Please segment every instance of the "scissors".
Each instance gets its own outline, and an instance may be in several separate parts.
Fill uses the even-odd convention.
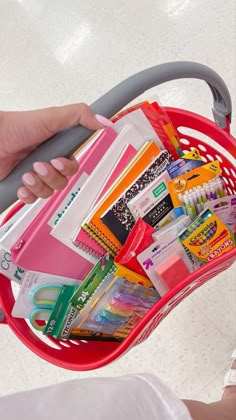
[[[42,326],[42,321],[47,321],[48,321],[52,313],[55,306],[57,300],[62,289],[62,286],[58,285],[42,285],[37,287],[30,292],[29,297],[30,301],[35,308],[31,312],[29,318],[31,325],[37,330],[42,332],[45,328],[45,322]],[[36,321],[41,321],[40,324]]]

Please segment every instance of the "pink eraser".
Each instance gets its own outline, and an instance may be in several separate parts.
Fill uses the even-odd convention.
[[[170,290],[174,287],[181,281],[191,273],[183,260],[178,253],[173,253],[170,257],[157,267],[155,269],[156,272],[160,278],[166,285]]]

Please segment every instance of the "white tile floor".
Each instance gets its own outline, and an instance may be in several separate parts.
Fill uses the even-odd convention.
[[[137,71],[156,64],[174,60],[192,60],[207,64],[220,73],[227,83],[232,96],[234,110],[236,107],[236,48],[236,10],[235,0],[228,0],[223,5],[222,0],[145,0],[138,2],[134,0],[123,1],[105,0],[101,1],[51,0],[0,0],[0,109],[27,109],[81,101],[90,103],[115,84]],[[0,326],[0,395],[54,383],[71,378],[106,375],[110,376],[131,372],[150,371],[160,376],[182,398],[200,398],[204,401],[212,401],[220,396],[223,376],[229,365],[229,355],[236,343],[236,305],[235,266],[201,288],[182,303],[163,322],[148,341],[132,351],[117,362],[98,371],[83,373],[72,373],[49,365],[28,351],[15,337],[8,327]],[[206,85],[196,81],[178,81],[159,87],[158,92],[163,104],[177,106],[196,111],[211,117],[211,97]],[[232,124],[235,135],[235,116]]]

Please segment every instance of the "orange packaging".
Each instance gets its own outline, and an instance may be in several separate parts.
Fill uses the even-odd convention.
[[[178,177],[173,179],[168,182],[168,187],[174,207],[176,208],[182,206],[182,202],[180,201],[179,194],[183,194],[187,191],[193,188],[193,187],[200,186],[214,178],[221,175],[221,170],[220,166],[219,161],[216,160],[200,167],[194,169]]]

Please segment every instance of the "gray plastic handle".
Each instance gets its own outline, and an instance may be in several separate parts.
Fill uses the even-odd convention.
[[[166,82],[178,79],[191,78],[203,80],[209,85],[213,95],[213,114],[216,122],[220,127],[225,128],[228,121],[231,121],[231,98],[227,87],[223,80],[215,71],[204,65],[192,62],[173,62],[171,63],[161,64],[142,71],[122,82],[112,89],[91,105],[94,112],[110,118],[130,102],[147,90],[151,88]],[[22,162],[14,170],[6,179],[0,183],[0,213],[9,207],[16,199],[16,194],[17,190],[21,185],[21,178],[24,173],[32,170],[32,166],[35,161],[49,161],[54,158],[60,156],[69,157],[88,139],[92,132],[80,126],[76,126],[58,133],[41,145]]]

